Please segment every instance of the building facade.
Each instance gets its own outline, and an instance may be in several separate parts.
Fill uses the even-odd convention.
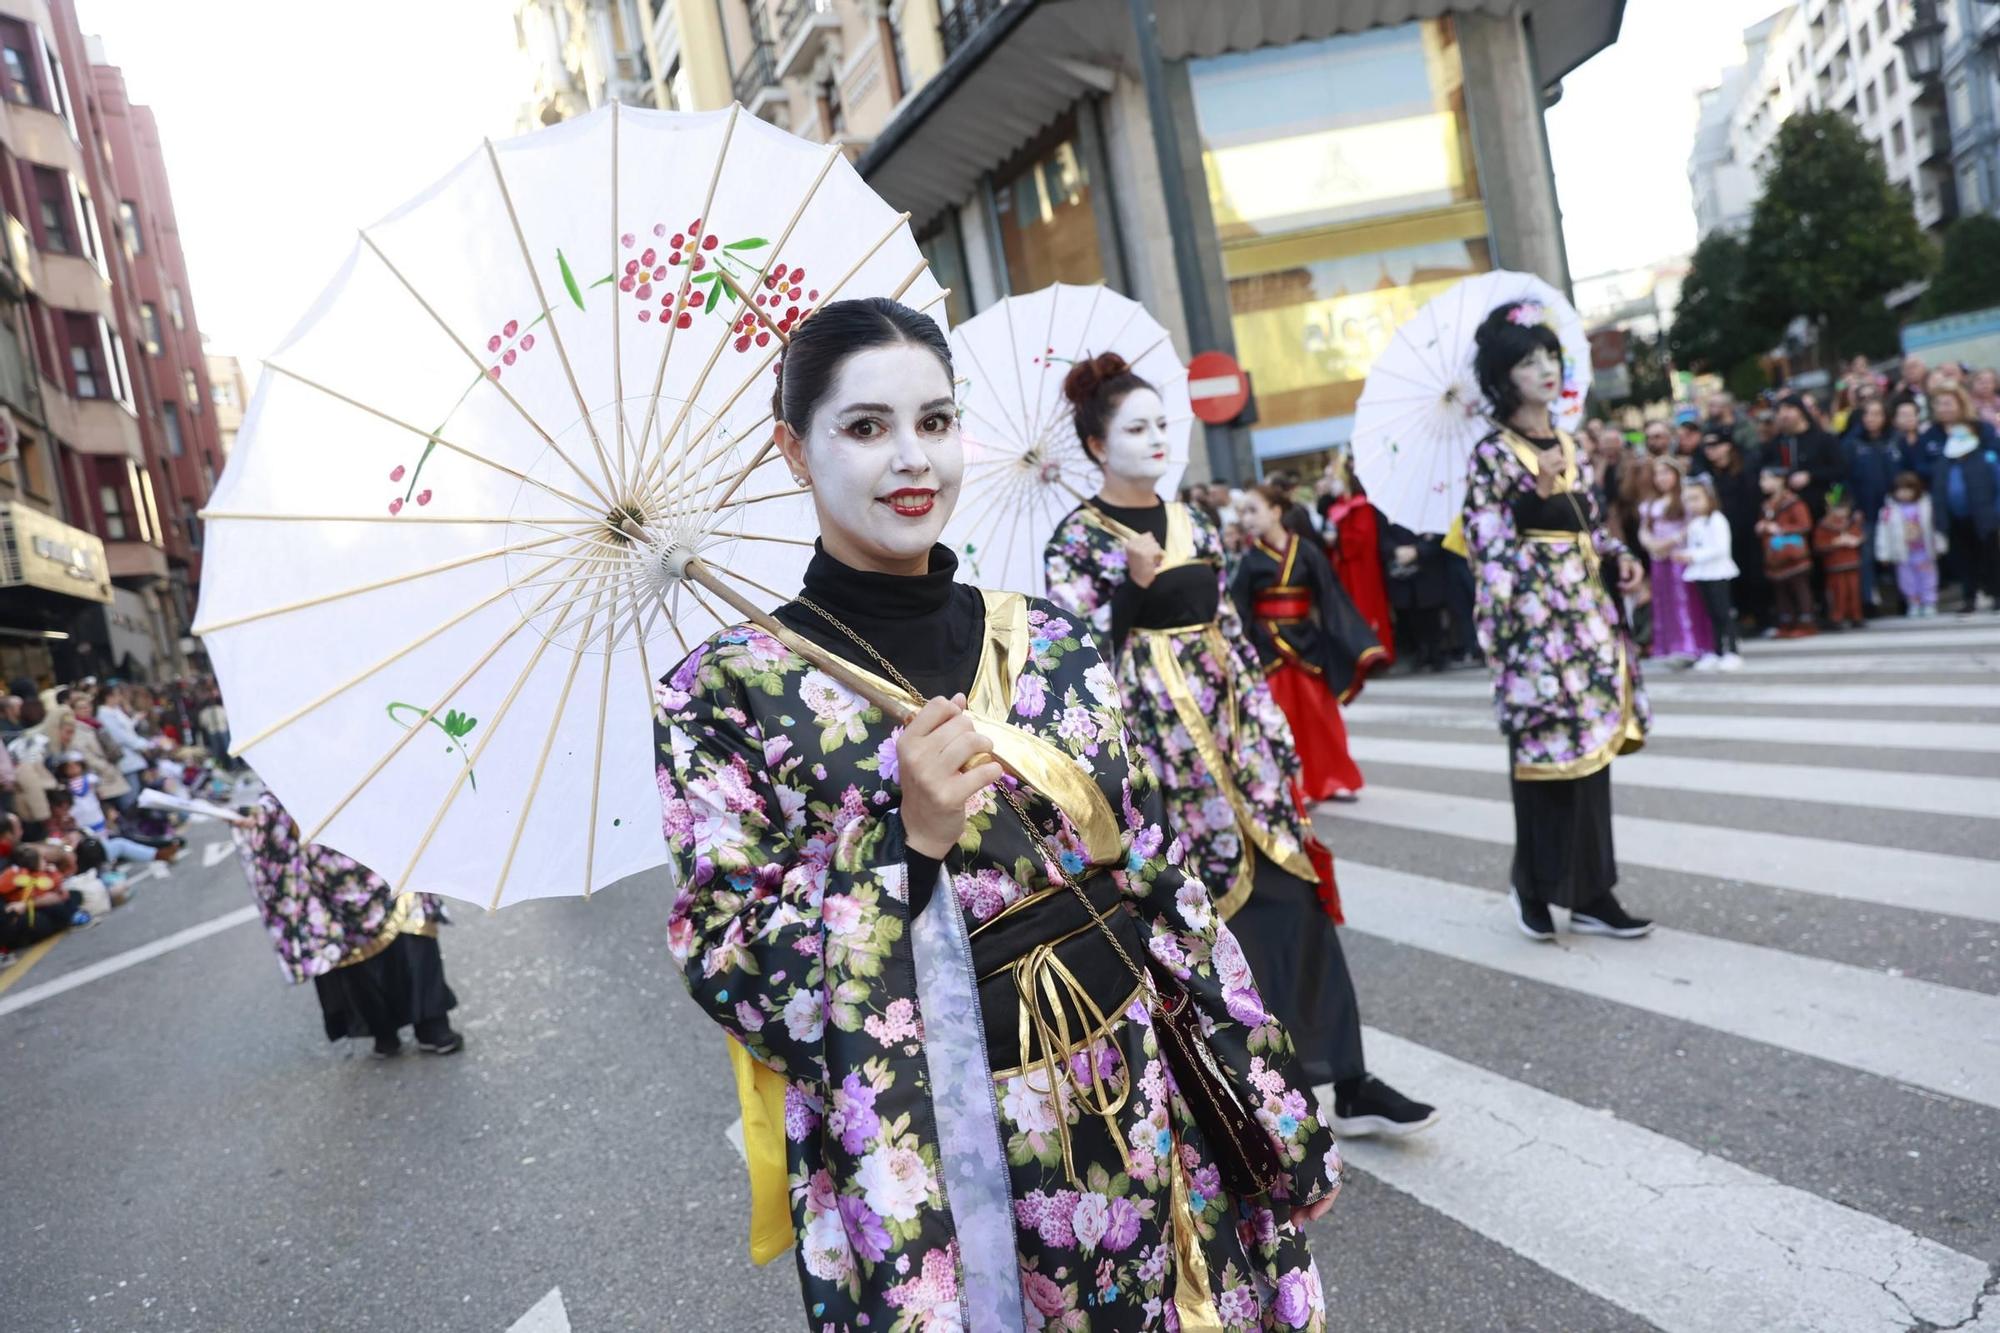
[[[516,0],[514,20],[518,47],[527,66],[532,89],[518,119],[522,131],[553,124],[615,100],[631,105],[672,106],[654,72],[659,68],[652,46],[653,7],[672,7],[677,0],[531,0]]]
[[[185,355],[172,363],[174,379],[146,353],[149,307],[162,322],[161,344],[181,348],[174,311],[188,340],[198,338],[151,118],[128,104],[117,71],[96,69],[70,0],[0,0],[0,227],[5,239],[0,275],[0,675],[46,682],[92,674],[170,675],[186,669],[182,646],[199,566],[181,505],[206,500],[200,472],[175,465],[161,408],[186,404]],[[206,395],[205,373],[196,365],[195,393]],[[151,273],[158,297],[140,292]]]
[[[233,450],[235,439],[242,425],[250,396],[250,390],[239,359],[232,355],[220,354],[203,348],[213,407],[217,445],[225,463]]]
[[[1949,127],[1950,168],[1960,209],[1969,212],[2000,213],[2000,6],[1985,0],[1932,0],[1934,21],[1943,23],[1940,77],[1926,88]],[[1913,16],[1920,15],[1919,7],[1912,5]]]
[[[1960,205],[1952,161],[1952,132],[1936,89],[1911,76],[1900,46],[1915,17],[1910,0],[1795,0],[1744,32],[1745,61],[1724,72],[1716,87],[1700,94],[1698,131],[1688,167],[1700,235],[1747,227],[1780,125],[1798,111],[1836,110],[1852,121],[1880,154],[1889,178],[1909,191],[1916,220],[1927,230],[1938,231],[1958,215]],[[1993,8],[1966,0],[1974,8]]]

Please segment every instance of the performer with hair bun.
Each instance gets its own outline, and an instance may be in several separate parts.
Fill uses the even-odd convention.
[[[1167,465],[1167,421],[1159,393],[1113,352],[1078,361],[1064,380],[1078,438],[1104,471],[1103,487],[1060,522],[1045,551],[1049,600],[1094,627],[1117,679],[1131,738],[1160,781],[1168,826],[1182,839],[1186,866],[1208,886],[1268,1005],[1289,1032],[1308,1082],[1334,1085],[1333,1129],[1339,1134],[1406,1133],[1432,1124],[1437,1114],[1366,1073],[1355,993],[1334,926],[1341,918],[1331,855],[1313,836],[1293,787],[1301,768],[1289,726],[1247,641],[1235,604],[1226,594],[1222,538],[1214,520],[1198,507],[1163,501],[1154,490]]]

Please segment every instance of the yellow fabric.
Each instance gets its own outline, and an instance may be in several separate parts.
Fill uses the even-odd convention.
[[[754,1264],[767,1264],[795,1243],[788,1197],[788,1176],[783,1133],[785,1078],[754,1059],[735,1039],[727,1042],[738,1097],[751,1196],[750,1255]]]
[[[1442,542],[1443,549],[1464,558],[1469,559],[1469,549],[1466,542],[1462,516],[1454,518]]]

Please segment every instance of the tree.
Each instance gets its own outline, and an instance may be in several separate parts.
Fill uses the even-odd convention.
[[[1908,193],[1889,182],[1880,158],[1851,121],[1834,111],[1798,113],[1780,127],[1745,246],[1747,299],[1769,322],[1779,324],[1801,315],[1817,327],[1822,355],[1881,354],[1894,350],[1894,328],[1881,302],[1890,292],[1926,275],[1933,261],[1932,246],[1916,224]]]
[[[2000,306],[2000,218],[1979,214],[1959,218],[1945,233],[1942,257],[1937,273],[1918,308],[1923,318],[1935,318],[1951,314]]]
[[[1666,335],[1650,337],[1635,333],[1628,335],[1626,342],[1626,366],[1629,379],[1629,390],[1625,395],[1612,401],[1612,405],[1641,407],[1670,399],[1672,395]]]
[[[1743,365],[1771,348],[1783,321],[1775,325],[1760,316],[1747,298],[1747,258],[1743,241],[1728,232],[1717,232],[1702,240],[1693,253],[1673,323],[1667,334],[1667,347],[1676,366],[1730,378]]]

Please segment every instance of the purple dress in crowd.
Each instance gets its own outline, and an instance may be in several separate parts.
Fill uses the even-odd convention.
[[[1655,555],[1651,567],[1653,637],[1650,652],[1651,657],[1700,657],[1714,652],[1713,630],[1703,604],[1686,579],[1684,566],[1664,555]],[[1668,517],[1666,499],[1654,499],[1641,504],[1642,531],[1649,544],[1677,543],[1685,537],[1687,520]]]

